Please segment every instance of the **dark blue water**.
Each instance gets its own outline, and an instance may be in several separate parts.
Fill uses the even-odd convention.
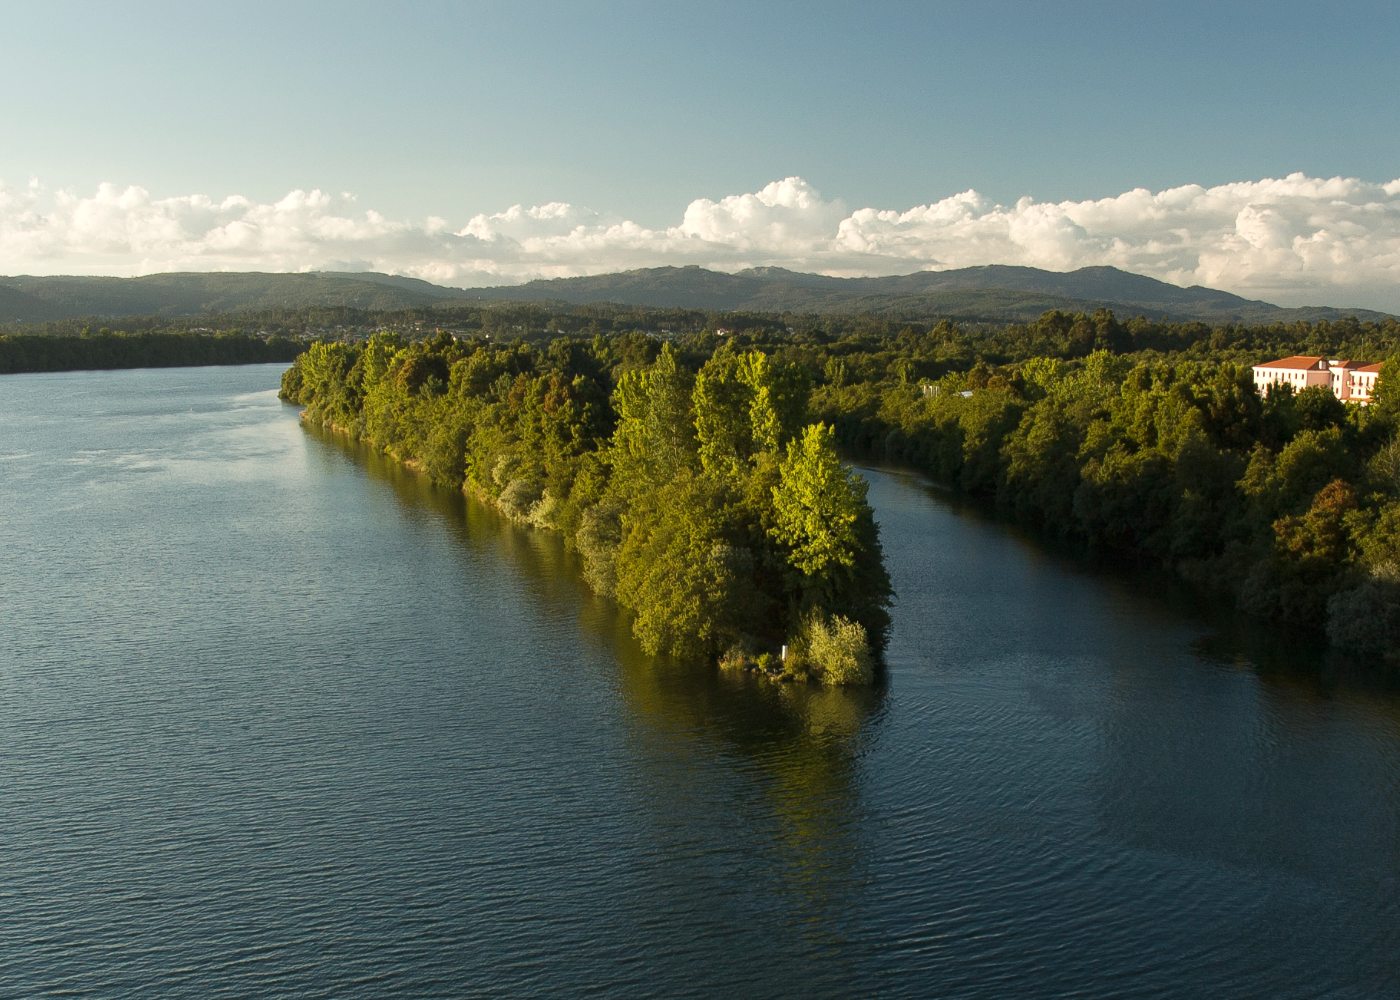
[[[382,462],[305,432],[275,396],[277,367],[4,376],[0,393],[0,996],[459,996],[464,995],[1392,997],[1400,992],[1400,709],[1391,694],[1307,680],[1313,653],[1249,645],[1229,625],[1166,602],[1145,585],[1093,573],[954,508],[910,478],[869,472],[898,598],[886,690],[856,693],[773,686],[640,656],[612,608],[588,595],[556,539],[519,530]]]

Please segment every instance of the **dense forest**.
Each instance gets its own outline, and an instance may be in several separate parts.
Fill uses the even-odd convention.
[[[830,463],[831,435],[848,455],[903,464],[992,505],[1006,515],[1091,552],[1168,568],[1250,611],[1380,661],[1400,657],[1400,390],[1384,373],[1374,406],[1348,406],[1324,389],[1257,395],[1249,365],[1295,352],[1382,361],[1400,352],[1400,325],[1393,320],[1219,326],[1051,312],[1025,325],[896,324],[879,318],[667,313],[668,332],[583,335],[585,314],[563,310],[549,315],[550,336],[504,346],[472,335],[414,344],[377,340],[366,346],[319,345],[288,374],[287,396],[310,404],[313,417],[345,428],[422,466],[443,483],[461,482],[519,517],[559,528],[579,548],[594,586],[632,608],[650,648],[680,650],[691,633],[711,652],[728,643],[757,650],[789,636],[814,604],[865,626],[877,645],[882,628],[880,574],[817,586],[802,573],[801,544],[770,493],[779,483],[791,494],[800,458],[813,468]],[[709,608],[696,558],[706,542],[721,541],[743,571],[729,573]],[[663,623],[666,603],[690,600],[692,628]],[[667,574],[678,552],[688,552],[688,583]],[[873,530],[864,527],[848,551],[874,551]],[[739,578],[765,595],[760,603],[736,597]],[[697,520],[685,526],[655,524],[678,510]],[[755,417],[754,399],[768,399],[769,417]],[[762,626],[777,609],[781,628]]]
[[[725,342],[710,352],[677,349],[641,334],[554,340],[545,347],[442,335],[412,343],[386,332],[359,344],[317,341],[285,372],[282,396],[306,406],[306,419],[353,435],[425,471],[436,482],[481,497],[520,522],[559,531],[579,553],[589,585],[631,611],[633,632],[647,652],[718,659],[721,664],[836,685],[873,682],[888,623],[890,587],[863,481],[840,464],[832,427],[808,419],[809,378],[804,367]]]
[[[121,333],[102,331],[97,333],[61,334],[0,334],[0,374],[61,371],[285,362],[293,359],[306,345],[283,337],[265,337],[239,333],[143,332]]]
[[[1250,613],[1285,623],[1301,635],[1323,635],[1375,662],[1400,658],[1400,390],[1383,372],[1374,406],[1348,406],[1322,386],[1294,394],[1285,387],[1262,399],[1254,388],[1250,364],[1297,352],[1383,361],[1400,347],[1397,324],[1326,323],[1243,329],[1118,323],[1108,312],[1092,316],[1051,314],[1013,336],[994,334],[971,364],[956,330],[903,333],[887,343],[834,344],[812,355],[812,364],[824,357],[824,383],[814,395],[813,411],[832,423],[849,451],[911,466],[967,493],[984,496],[1013,518],[1095,551],[1170,568],[1200,586],[1222,592]],[[1399,357],[1385,371],[1400,371]]]

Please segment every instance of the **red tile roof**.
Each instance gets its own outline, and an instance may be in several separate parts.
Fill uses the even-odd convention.
[[[1292,356],[1254,366],[1260,368],[1276,368],[1306,370],[1314,368],[1325,359],[1320,356]]]

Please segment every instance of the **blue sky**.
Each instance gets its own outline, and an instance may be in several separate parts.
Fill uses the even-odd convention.
[[[772,182],[795,177],[847,211],[866,207],[901,212],[974,189],[990,205],[1078,202],[1197,184],[1205,188],[1295,175],[1385,184],[1400,177],[1400,131],[1396,107],[1400,4],[1247,3],[417,3],[73,4],[0,4],[8,47],[0,68],[7,104],[0,170],[12,213],[25,188],[31,210],[53,215],[59,194],[92,199],[101,183],[142,189],[153,201],[197,195],[272,205],[296,190],[355,195],[327,212],[350,219],[371,211],[405,223],[437,217],[454,233],[476,215],[557,202],[654,231],[678,225],[691,202],[757,194]],[[34,269],[121,270],[120,261],[30,240]],[[13,239],[0,267],[11,273],[24,263]],[[134,253],[128,268],[160,263],[159,255]],[[951,266],[945,247],[919,266]],[[566,264],[540,259],[521,278]]]

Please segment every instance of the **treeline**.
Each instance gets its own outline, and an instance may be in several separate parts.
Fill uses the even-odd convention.
[[[977,366],[1001,366],[1038,357],[1079,360],[1096,351],[1137,357],[1168,356],[1178,360],[1231,361],[1247,366],[1262,360],[1299,353],[1382,361],[1400,346],[1400,321],[1363,322],[1352,319],[1255,325],[1170,322],[1137,317],[1122,321],[1107,309],[1090,314],[1049,311],[1033,322],[998,325],[945,321],[923,324],[902,324],[874,317],[788,317],[786,325],[775,331],[775,324],[735,328],[747,341],[799,349],[810,344],[807,356],[818,371],[829,362],[844,366],[844,375],[855,381],[936,379],[950,372],[966,371]]]
[[[1051,311],[1028,323],[909,319],[858,313],[737,312],[599,304],[459,302],[386,311],[337,306],[259,309],[189,318],[155,316],[65,320],[26,324],[0,324],[0,334],[63,336],[169,333],[180,334],[220,333],[285,339],[364,340],[379,330],[393,330],[409,340],[430,339],[442,332],[500,342],[526,341],[542,345],[560,336],[587,338],[642,333],[690,346],[720,332],[766,350],[805,345],[822,348],[839,357],[855,354],[881,368],[898,361],[915,377],[935,377],[980,363],[998,365],[1037,356],[1081,358],[1098,349],[1123,354],[1158,352],[1193,358],[1250,362],[1260,357],[1297,352],[1381,359],[1400,341],[1400,320],[1364,321],[1353,319],[1256,325],[1176,322],[1138,317],[1121,320],[1106,309],[1089,314]]]
[[[72,335],[17,334],[0,336],[0,373],[36,372],[288,362],[295,358],[305,345],[286,338],[270,338],[234,333],[153,332],[127,333],[104,333]]]
[[[383,332],[360,344],[317,342],[283,376],[282,397],[306,405],[306,419],[344,431],[420,468],[439,483],[485,499],[519,522],[559,531],[580,556],[589,585],[631,611],[633,633],[648,652],[718,658],[723,665],[764,669],[781,676],[832,683],[869,683],[885,640],[891,591],[863,481],[842,467],[832,430],[809,419],[808,369],[717,338],[692,338],[676,347],[639,334],[555,339],[543,346],[443,335],[413,343]]]

